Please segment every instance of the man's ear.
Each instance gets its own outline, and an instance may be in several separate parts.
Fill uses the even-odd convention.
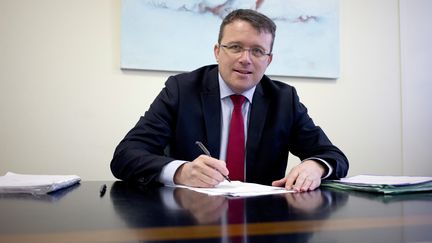
[[[215,44],[214,47],[214,54],[216,61],[217,63],[219,59],[219,55],[220,49],[218,44]]]
[[[269,55],[268,62],[267,66],[269,66],[272,61],[273,57],[273,53]]]

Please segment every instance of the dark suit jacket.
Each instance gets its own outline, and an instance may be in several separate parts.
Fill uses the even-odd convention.
[[[123,180],[136,181],[146,184],[156,182],[163,166],[174,160],[181,160],[192,161],[202,153],[194,141],[201,141],[206,145],[212,156],[218,157],[220,148],[221,126],[221,113],[220,94],[218,82],[218,66],[212,65],[203,67],[191,72],[169,77],[164,88],[156,98],[146,113],[120,143],[116,149],[111,164],[111,169],[115,177]],[[327,161],[334,169],[331,178],[338,178],[346,176],[348,168],[348,161],[344,154],[331,143],[320,127],[316,126],[308,114],[305,106],[301,103],[294,87],[264,76],[257,86],[253,98],[250,114],[246,146],[246,181],[270,185],[273,181],[284,177],[287,164],[288,153],[291,152],[302,160],[311,157],[318,157]]]

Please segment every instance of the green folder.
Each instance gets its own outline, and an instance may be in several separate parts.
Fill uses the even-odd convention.
[[[347,178],[343,178],[340,180],[325,180],[320,184],[324,187],[328,187],[343,190],[350,190],[372,192],[376,193],[391,194],[396,194],[418,192],[423,192],[432,191],[432,177],[419,177],[397,176],[386,176],[364,175],[354,176],[356,177]]]

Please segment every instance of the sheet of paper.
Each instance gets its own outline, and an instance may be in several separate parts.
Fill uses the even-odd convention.
[[[64,188],[75,184],[80,181],[80,177],[73,175],[41,175],[19,174],[9,172],[5,175],[0,177],[0,193],[25,193],[40,194],[44,194]]]
[[[432,177],[423,177],[401,176],[388,176],[368,175],[359,175],[351,177],[340,179],[340,182],[345,183],[367,184],[374,185],[409,185],[423,183],[432,181]]]
[[[269,186],[258,184],[252,183],[248,183],[237,181],[233,181],[229,182],[225,181],[213,188],[202,188],[183,186],[179,185],[176,187],[186,188],[192,190],[210,195],[223,195],[237,197],[243,197],[264,195],[285,193],[295,192],[290,190],[286,190],[285,188]]]

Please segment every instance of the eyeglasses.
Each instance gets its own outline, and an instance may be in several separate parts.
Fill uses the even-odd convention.
[[[237,44],[225,45],[222,44],[218,45],[226,49],[230,54],[235,55],[241,54],[245,51],[248,51],[253,57],[258,58],[262,58],[265,56],[269,56],[272,54],[270,53],[266,53],[263,49],[258,47],[248,48],[248,49],[243,47],[243,46]]]

